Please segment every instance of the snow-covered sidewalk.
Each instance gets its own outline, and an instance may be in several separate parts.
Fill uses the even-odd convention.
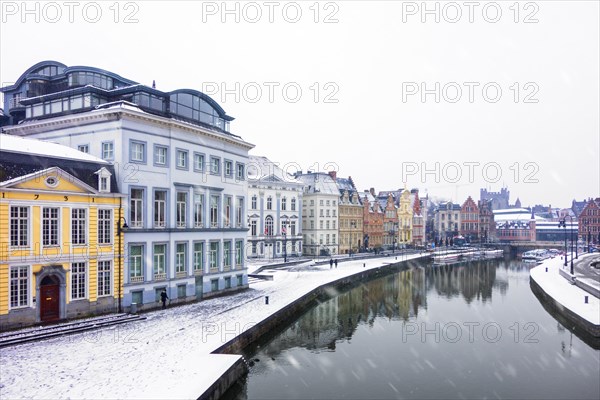
[[[0,399],[32,398],[37,399],[164,399],[182,399],[197,398],[223,373],[240,358],[236,355],[210,354],[215,350],[238,335],[319,286],[370,269],[407,259],[416,259],[420,255],[402,256],[340,262],[337,269],[326,266],[299,266],[286,270],[263,271],[273,275],[273,280],[254,283],[249,290],[231,296],[218,298],[146,314],[147,319],[126,325],[1,349],[0,356]],[[265,304],[265,296],[269,296],[269,304]]]
[[[538,266],[530,270],[530,276],[542,289],[557,302],[564,307],[594,325],[600,326],[600,299],[590,294],[584,290],[570,283],[558,273],[563,262],[559,257],[547,260]],[[588,295],[588,303],[586,304],[584,300]]]

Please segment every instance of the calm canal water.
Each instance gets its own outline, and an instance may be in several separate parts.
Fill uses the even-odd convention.
[[[247,350],[246,358],[254,360],[249,375],[225,397],[240,399],[386,399],[405,398],[438,399],[459,398],[600,399],[600,353],[595,342],[588,344],[565,328],[545,310],[529,287],[529,266],[518,261],[474,261],[458,266],[415,268],[378,278],[341,293],[313,307],[279,333]]]

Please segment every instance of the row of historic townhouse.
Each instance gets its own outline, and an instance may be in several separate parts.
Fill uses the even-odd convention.
[[[439,204],[435,210],[434,221],[434,235],[436,240],[442,240],[449,239],[460,234],[469,241],[485,241],[494,237],[495,233],[495,223],[490,201],[482,201],[476,202],[469,196],[462,205],[445,202]]]

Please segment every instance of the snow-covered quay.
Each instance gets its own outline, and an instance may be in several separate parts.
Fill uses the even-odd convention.
[[[214,351],[280,310],[323,285],[393,263],[417,259],[420,255],[398,256],[364,260],[343,260],[337,267],[304,265],[284,270],[264,272],[273,275],[273,279],[253,283],[250,290],[231,296],[218,298],[147,314],[147,319],[115,327],[15,346],[2,349],[0,355],[0,399],[194,399],[198,398],[240,359],[240,355],[210,354]],[[266,305],[265,296],[270,299]]]
[[[596,297],[579,287],[571,283],[560,274],[560,270],[564,261],[559,258],[553,258],[545,261],[538,266],[530,270],[530,276],[536,290],[541,290],[546,298],[554,303],[554,308],[570,321],[578,328],[586,332],[590,335],[596,337],[600,336],[600,299]]]

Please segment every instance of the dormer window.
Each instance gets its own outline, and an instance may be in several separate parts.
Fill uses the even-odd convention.
[[[102,193],[106,193],[111,192],[111,189],[110,184],[111,180],[110,179],[112,175],[107,169],[104,167],[94,173],[98,175],[98,191]]]

